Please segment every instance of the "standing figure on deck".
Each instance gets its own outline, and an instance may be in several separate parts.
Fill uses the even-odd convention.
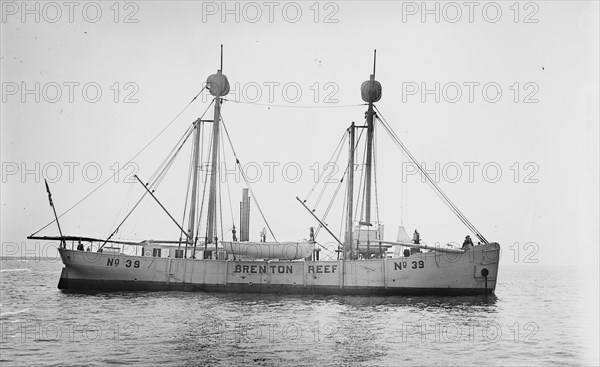
[[[82,251],[84,251],[84,247],[82,243],[81,242],[80,240],[78,243],[77,250]]]
[[[419,232],[415,229],[413,236],[413,243],[416,244],[420,244],[420,236]]]
[[[473,243],[470,237],[470,235],[468,235],[465,237],[465,241],[463,243],[462,249],[466,250],[467,249],[473,246]]]

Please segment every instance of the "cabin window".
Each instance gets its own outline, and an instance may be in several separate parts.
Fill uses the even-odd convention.
[[[183,251],[185,250],[177,249],[175,251],[175,258],[183,258]]]
[[[153,255],[151,256],[156,257],[161,257],[161,249],[159,248],[154,248],[153,251]]]

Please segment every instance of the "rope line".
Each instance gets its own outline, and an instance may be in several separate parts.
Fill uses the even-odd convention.
[[[165,165],[162,172],[157,175],[154,181],[146,184],[148,191],[146,189],[136,204],[104,242],[99,248],[99,250],[103,248],[106,243],[118,232],[120,228],[131,215],[150,191],[154,193],[162,181],[170,167],[171,167],[174,160],[182,148],[193,131],[193,129],[187,129],[183,141],[180,140],[181,144],[178,148],[176,147],[175,151],[173,155],[168,164]]]
[[[57,219],[62,217],[76,207],[117,175],[121,171],[127,167],[127,163],[131,163],[135,159],[151,145],[159,136],[163,134],[166,129],[174,123],[185,110],[193,103],[206,87],[206,86],[201,89],[191,101],[156,135],[143,147],[138,152],[116,171],[109,177],[98,186],[73,205],[68,209],[59,215],[53,220],[29,236],[34,236],[38,233],[54,223]]]
[[[262,103],[258,103],[239,101],[222,98],[223,101],[231,102],[241,104],[245,104],[265,107],[286,108],[302,108],[311,109],[334,108],[345,108],[363,106],[368,104],[365,103],[361,104],[343,105],[319,106],[294,105],[267,104]]]
[[[341,152],[341,148],[347,136],[345,131],[342,135],[342,137],[338,143],[338,144],[330,157],[328,162],[333,162],[337,163],[339,156]],[[317,179],[308,193],[304,199],[304,202],[308,201],[308,200],[317,186],[326,170],[325,165],[317,177]],[[335,162],[331,160],[336,156],[336,151],[337,153],[338,151],[337,156]]]
[[[242,167],[239,159],[233,145],[229,134],[225,124],[224,119],[220,116],[223,124],[224,130],[227,136],[233,154],[236,160],[237,165],[240,170],[241,175],[245,182],[248,187],[250,193],[258,209],[260,214],[268,229],[275,242],[278,242],[265,216],[251,187],[246,177]]]
[[[441,197],[446,204],[469,230],[470,229],[483,243],[489,243],[483,236],[458,208],[441,189],[424,169],[401,141],[387,122],[379,110],[375,107],[378,113],[377,120],[381,122],[383,127],[393,140],[412,161],[434,189]]]

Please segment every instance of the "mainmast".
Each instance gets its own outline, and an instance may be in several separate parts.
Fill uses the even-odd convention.
[[[213,125],[211,163],[211,174],[209,191],[208,214],[208,222],[206,234],[206,243],[216,243],[215,235],[216,231],[217,180],[218,174],[218,165],[220,145],[220,121],[221,97],[229,93],[230,87],[226,76],[222,74],[223,56],[223,47],[221,44],[221,66],[217,73],[208,77],[207,82],[207,86],[210,92],[215,98]]]
[[[368,102],[367,119],[367,143],[365,175],[365,216],[364,221],[367,225],[371,225],[371,200],[373,160],[374,114],[373,103],[380,100],[382,93],[382,88],[380,83],[375,79],[376,49],[374,52],[374,57],[373,74],[370,76],[370,80],[364,82],[361,87],[361,94],[363,101]]]

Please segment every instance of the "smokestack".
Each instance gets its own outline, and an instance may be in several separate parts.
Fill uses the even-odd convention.
[[[250,199],[248,193],[248,188],[243,188],[242,193],[242,201],[240,204],[240,241],[249,241],[249,232],[250,210]]]

